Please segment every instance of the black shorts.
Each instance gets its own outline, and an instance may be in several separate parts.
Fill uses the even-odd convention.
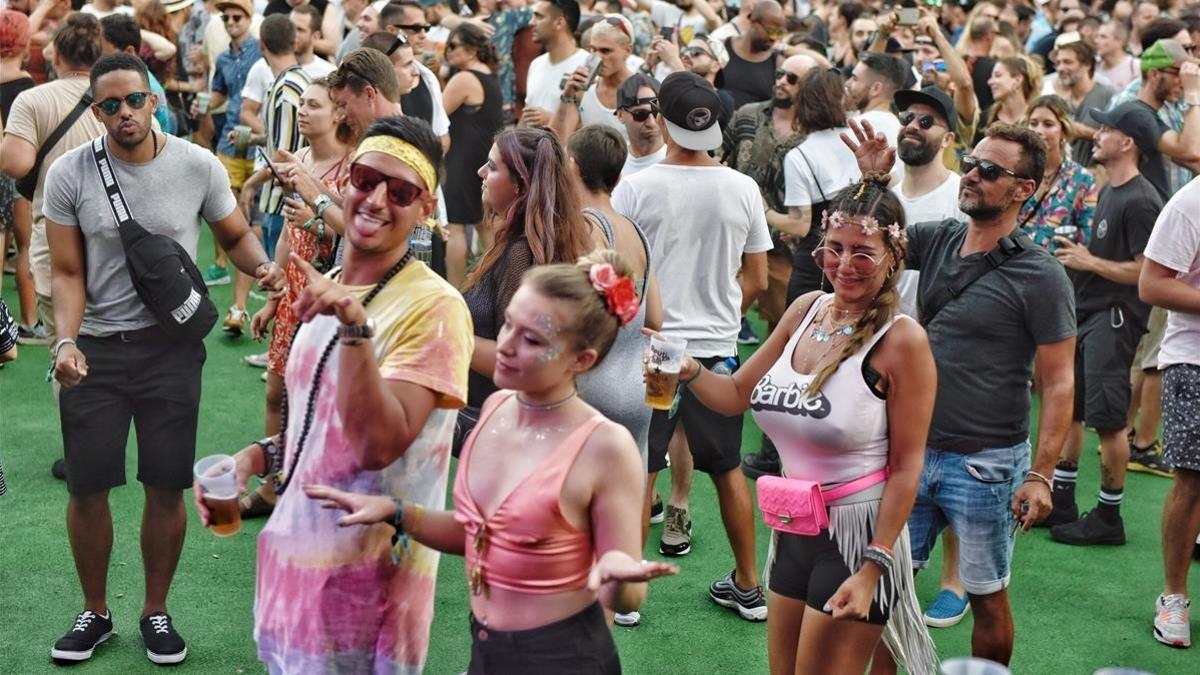
[[[779,532],[777,541],[774,562],[770,570],[768,586],[770,591],[789,598],[802,601],[814,609],[832,615],[823,608],[838,589],[852,574],[838,548],[836,537],[825,531],[816,535],[808,536]],[[885,625],[890,615],[890,610],[884,610],[878,600],[873,600],[866,623]],[[884,585],[884,593],[889,594],[887,608],[895,605],[897,593],[886,573],[880,579],[879,583]]]
[[[680,401],[674,418],[669,416],[669,411],[655,410],[651,419],[648,440],[648,472],[657,473],[667,467],[667,455],[669,443],[677,424],[682,423],[694,462],[695,468],[711,475],[721,475],[741,465],[741,445],[744,416],[740,414],[729,416],[721,415],[704,406],[687,387],[681,387]],[[708,369],[725,360],[725,357],[697,358],[701,366]]]
[[[520,631],[500,631],[489,628],[470,617],[472,644],[468,675],[492,675],[508,673],[535,675],[581,674],[594,675],[620,674],[621,668],[618,653],[600,603],[596,602],[575,615],[539,628]]]
[[[1130,370],[1144,329],[1127,311],[1115,306],[1108,310],[1096,312],[1079,321],[1075,360],[1075,382],[1074,419],[1102,432],[1124,429],[1131,397]]]
[[[157,336],[139,341],[125,342],[118,336],[100,338],[81,336],[77,345],[87,359],[88,375],[79,385],[61,390],[60,411],[69,493],[84,496],[125,484],[125,453],[131,420],[136,428],[138,455],[137,480],[152,487],[183,490],[192,484],[192,467],[195,456],[202,367],[207,354],[202,343],[180,343]]]

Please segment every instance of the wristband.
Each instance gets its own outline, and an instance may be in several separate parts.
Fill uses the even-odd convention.
[[[893,566],[893,558],[876,546],[872,545],[867,548],[863,554],[864,565],[867,561],[875,562],[885,573],[891,573]]]
[[[680,382],[680,385],[685,388],[689,386],[700,377],[700,376],[706,369],[701,365],[697,363],[698,367],[697,372],[691,377],[686,380]]]
[[[333,204],[332,198],[323,193],[316,197],[312,205],[315,215],[317,219],[323,218],[323,212]]]
[[[78,346],[76,340],[72,338],[60,338],[55,344],[52,350],[55,360],[57,359],[60,349],[66,344],[70,344]]]
[[[1035,471],[1029,470],[1023,482],[1029,482],[1032,480],[1039,480],[1045,484],[1053,492],[1053,482],[1045,476]]]

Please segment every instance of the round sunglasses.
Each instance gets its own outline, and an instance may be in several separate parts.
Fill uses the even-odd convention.
[[[369,166],[359,163],[353,163],[350,168],[349,176],[350,184],[356,189],[368,194],[373,193],[379,184],[386,181],[386,191],[388,201],[395,206],[408,207],[426,190],[407,180],[387,175]]]
[[[928,130],[934,126],[940,124],[936,117],[928,114],[917,115],[917,113],[909,111],[905,111],[898,114],[898,119],[903,127],[909,126],[915,118],[920,129],[924,130]]]
[[[135,92],[122,97],[113,97],[105,99],[95,104],[98,109],[107,116],[111,116],[115,115],[119,112],[122,102],[126,104],[132,109],[136,110],[141,109],[145,106],[151,92]]]

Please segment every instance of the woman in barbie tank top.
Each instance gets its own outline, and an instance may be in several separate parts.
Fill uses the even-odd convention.
[[[619,328],[638,314],[639,302],[629,265],[614,251],[597,251],[574,265],[544,265],[530,270],[506,310],[497,342],[496,391],[483,405],[479,422],[463,446],[454,485],[454,511],[437,511],[383,497],[350,494],[322,486],[308,487],[308,494],[352,513],[341,520],[343,525],[389,522],[396,526],[401,552],[408,537],[434,549],[465,556],[471,607],[472,652],[468,673],[619,673],[620,663],[603,608],[625,613],[638,609],[645,597],[647,580],[678,571],[666,563],[643,561],[640,552],[644,467],[636,444],[627,429],[608,420],[578,396],[575,379],[599,363],[614,343]]]
[[[924,330],[907,316],[897,314],[897,283],[905,258],[904,209],[887,187],[887,174],[869,174],[833,198],[814,258],[834,292],[813,291],[795,300],[765,344],[733,375],[714,375],[688,357],[679,377],[707,407],[728,416],[751,408],[756,422],[779,449],[785,477],[818,482],[824,491],[873,475],[880,482],[827,503],[829,528],[811,536],[775,531],[767,564],[769,661],[772,673],[863,673],[882,637],[895,659],[911,673],[936,673],[936,656],[915,596],[906,521],[912,509],[923,465],[924,445],[932,413],[936,383],[935,365]]]

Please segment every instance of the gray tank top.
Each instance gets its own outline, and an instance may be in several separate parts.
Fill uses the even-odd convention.
[[[634,222],[634,227],[642,243],[646,260],[638,312],[632,321],[620,329],[613,346],[600,364],[576,380],[580,397],[611,420],[627,428],[637,442],[642,456],[644,469],[648,459],[648,432],[652,411],[644,402],[644,385],[642,377],[642,360],[648,339],[640,332],[645,323],[646,303],[646,292],[650,270],[650,251],[645,235]],[[584,212],[599,221],[611,248],[616,243],[612,225],[604,215],[595,209],[586,208]]]

